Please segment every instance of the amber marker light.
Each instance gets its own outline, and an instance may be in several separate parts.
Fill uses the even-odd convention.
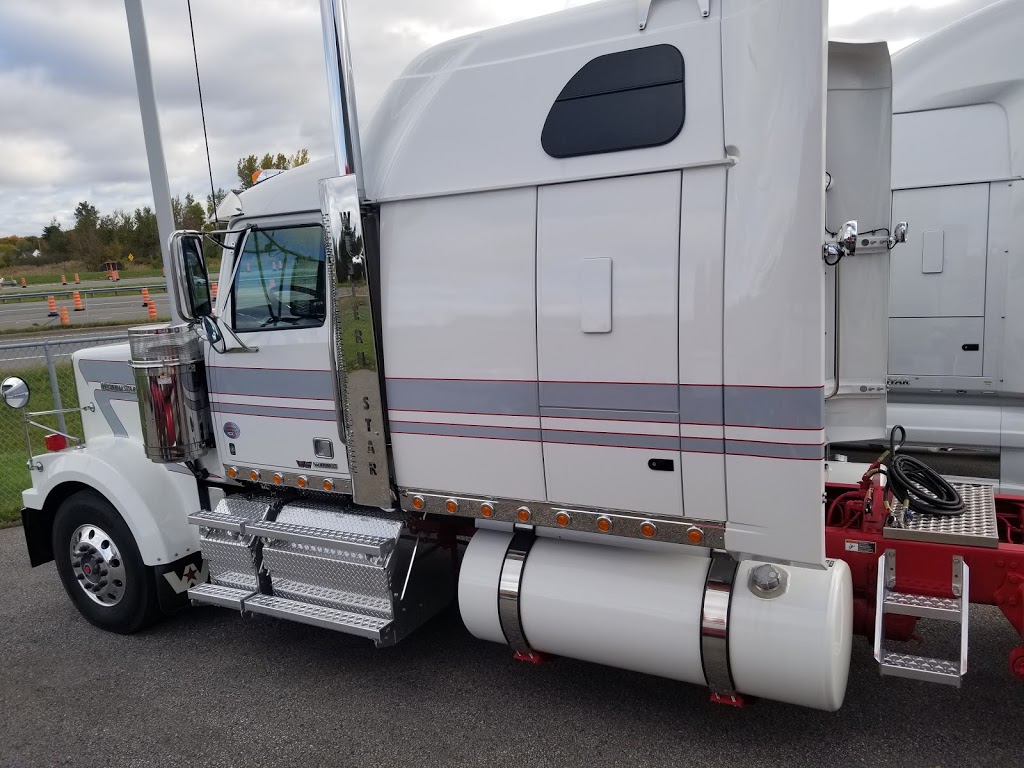
[[[487,502],[481,504],[480,512],[482,517],[487,518],[493,517],[494,513],[494,509],[493,505]]]
[[[227,476],[231,479],[236,479],[238,472],[237,468],[232,466],[227,468],[226,472]]]
[[[283,481],[283,475],[280,473],[275,473],[273,476],[273,480],[274,484],[280,485]]]
[[[333,481],[327,477],[322,484],[323,490],[328,491],[333,491],[335,486]]]
[[[308,484],[308,479],[306,476],[302,475],[296,479],[296,483],[299,488],[303,489],[307,488]]]
[[[563,511],[559,511],[556,515],[555,519],[557,524],[562,527],[567,527],[570,522],[570,515]]]
[[[596,524],[599,531],[606,533],[610,530],[612,526],[612,522],[610,518],[602,516],[603,517],[599,517]]]
[[[260,478],[260,473],[257,469],[252,469],[249,474],[251,482],[259,482]]]
[[[529,509],[525,507],[520,507],[517,511],[517,518],[522,522],[528,522],[531,518],[531,513]]]
[[[657,531],[655,524],[649,521],[646,521],[641,524],[640,529],[641,532],[644,537],[651,538],[656,535]]]
[[[423,509],[425,505],[425,499],[421,496],[414,496],[411,503],[414,509],[419,511]]]
[[[458,509],[458,502],[454,499],[448,499],[445,503],[445,507],[446,511],[450,514],[454,514]]]
[[[687,539],[694,544],[699,544],[704,540],[704,535],[701,529],[692,526],[687,532]]]

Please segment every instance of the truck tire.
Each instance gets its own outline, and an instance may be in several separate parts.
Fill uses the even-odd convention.
[[[151,624],[160,615],[153,570],[145,565],[129,528],[108,500],[95,491],[85,490],[68,497],[59,507],[54,520],[52,544],[57,571],[68,595],[85,619],[99,628],[123,634],[133,633]]]

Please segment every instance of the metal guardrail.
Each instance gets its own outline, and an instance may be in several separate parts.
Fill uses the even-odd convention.
[[[29,299],[39,299],[43,300],[51,296],[70,296],[77,292],[81,295],[110,294],[116,295],[126,293],[138,293],[144,288],[153,291],[166,291],[166,284],[161,282],[152,284],[135,284],[128,286],[121,286],[90,288],[86,287],[72,288],[42,292],[7,294],[0,293],[0,303],[17,302]]]

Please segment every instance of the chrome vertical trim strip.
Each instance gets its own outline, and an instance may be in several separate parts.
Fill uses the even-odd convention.
[[[347,25],[347,11],[345,0],[320,0],[329,104],[331,114],[334,146],[339,175],[355,174],[358,199],[364,199],[363,177],[360,140],[352,73],[352,63]]]
[[[532,652],[522,626],[519,599],[521,583],[526,559],[536,539],[535,533],[531,530],[517,530],[511,539],[503,561],[499,579],[498,602],[499,623],[508,644],[514,651],[522,653]]]
[[[340,278],[348,276],[348,267],[354,256],[365,257],[360,206],[354,174],[322,180],[320,187],[328,270],[331,334],[331,366],[334,377],[339,431],[344,435],[354,502],[361,505],[388,508],[393,506],[385,434],[385,418],[377,357],[370,287],[353,284],[339,285]]]
[[[733,584],[738,564],[727,552],[714,551],[706,580],[701,619],[701,658],[706,683],[713,693],[725,696],[732,696],[736,693],[731,676],[729,664],[728,635],[729,613]]]

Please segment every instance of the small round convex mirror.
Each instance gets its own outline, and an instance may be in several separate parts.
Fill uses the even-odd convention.
[[[7,406],[16,409],[21,409],[28,405],[30,397],[30,390],[28,384],[22,379],[18,377],[8,377],[0,385],[0,395]]]

